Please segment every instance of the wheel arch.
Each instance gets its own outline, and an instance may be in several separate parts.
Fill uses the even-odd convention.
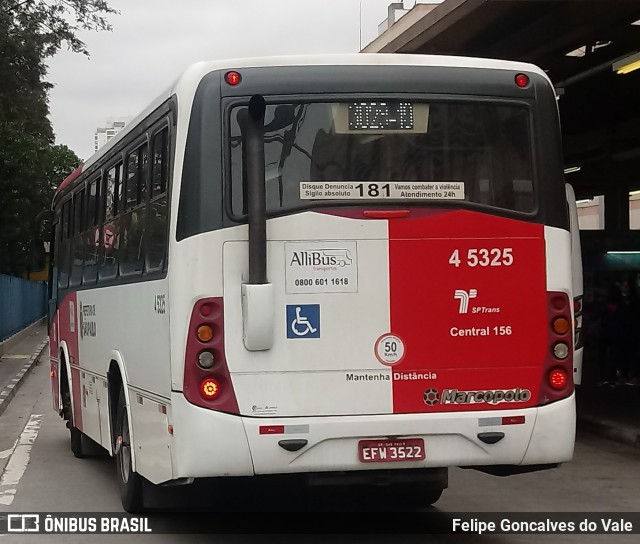
[[[127,374],[123,358],[119,352],[115,350],[111,352],[111,358],[107,374],[109,407],[109,420],[111,437],[109,454],[113,456],[115,452],[115,446],[116,421],[118,405],[118,399],[120,390],[124,391],[125,401],[125,407],[129,423],[129,430],[131,446],[131,458],[132,470],[136,471],[135,432],[132,416]]]
[[[74,403],[74,395],[71,377],[71,373],[69,352],[66,341],[61,341],[59,347],[60,369],[58,373],[58,395],[59,405],[62,411],[63,409],[62,395],[63,393],[63,373],[66,378],[66,382],[65,386],[69,393],[71,405],[73,409]],[[74,425],[75,421],[70,421],[71,425]],[[76,413],[72,410],[72,414]]]

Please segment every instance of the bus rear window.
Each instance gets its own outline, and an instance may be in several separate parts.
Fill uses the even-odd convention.
[[[267,104],[265,118],[265,171],[268,214],[304,208],[321,202],[325,205],[356,204],[360,201],[392,201],[423,205],[431,201],[454,201],[469,202],[528,214],[535,210],[531,139],[528,108],[521,105],[481,102],[417,102],[366,99],[346,102],[323,102]],[[237,217],[246,214],[246,203],[243,187],[243,151],[241,121],[245,107],[232,107],[230,128],[232,213]]]

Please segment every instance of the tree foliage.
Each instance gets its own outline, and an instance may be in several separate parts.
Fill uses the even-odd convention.
[[[0,0],[0,273],[23,275],[30,269],[30,249],[40,236],[38,219],[41,211],[49,208],[54,189],[81,162],[76,154],[65,145],[54,145],[54,133],[49,119],[48,92],[51,86],[46,80],[46,59],[53,56],[65,43],[70,50],[89,56],[86,46],[76,35],[79,30],[110,30],[111,26],[105,17],[116,12],[103,0]]]
[[[85,45],[77,36],[78,30],[111,30],[112,28],[105,15],[118,13],[103,0],[0,0],[0,7],[13,21],[13,25],[18,32],[27,32],[38,40],[32,44],[38,47],[40,55],[44,58],[51,56],[57,52],[64,42],[72,51],[89,55]]]

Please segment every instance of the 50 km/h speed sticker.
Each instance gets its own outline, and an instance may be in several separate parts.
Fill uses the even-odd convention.
[[[385,334],[376,340],[374,351],[376,356],[380,363],[389,366],[395,365],[401,361],[405,353],[405,347],[403,342],[398,336],[391,334]]]

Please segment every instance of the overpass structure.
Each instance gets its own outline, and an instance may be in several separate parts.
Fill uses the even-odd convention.
[[[584,233],[583,238],[588,250],[604,253],[608,250],[640,250],[640,231],[629,230],[629,193],[640,190],[640,58],[640,0],[445,0],[438,4],[417,4],[364,48],[362,52],[445,54],[497,58],[530,62],[544,69],[556,87],[562,124],[566,177],[573,186],[579,199],[587,199],[599,195],[604,204],[604,231]],[[640,271],[640,260],[636,271]]]

